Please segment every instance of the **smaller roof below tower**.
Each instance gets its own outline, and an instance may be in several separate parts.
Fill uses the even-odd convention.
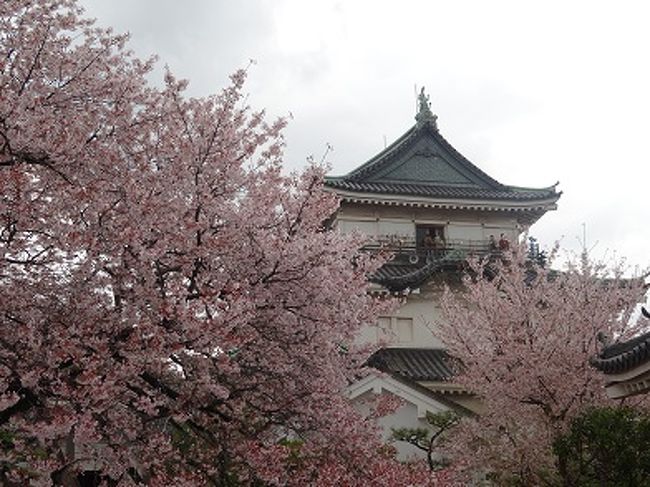
[[[641,335],[622,342],[615,343],[604,348],[600,354],[591,360],[592,365],[606,374],[618,374],[628,372],[636,367],[650,362],[650,331]],[[641,309],[644,317],[650,318],[650,314],[645,307]]]
[[[606,383],[605,387],[608,397],[618,399],[650,391],[650,331],[626,341],[613,344],[604,348],[598,356],[591,359],[591,365],[605,373]],[[650,318],[650,313],[646,308],[642,308],[642,313],[646,318]]]
[[[591,361],[592,365],[606,374],[618,374],[627,372],[640,365],[650,361],[650,332],[649,332],[625,342],[617,343],[604,349],[602,353]]]
[[[368,361],[368,365],[386,373],[396,374],[403,378],[415,381],[443,381],[450,380],[454,374],[450,365],[450,358],[444,350],[438,349],[412,348],[385,348],[379,350],[372,355]]]

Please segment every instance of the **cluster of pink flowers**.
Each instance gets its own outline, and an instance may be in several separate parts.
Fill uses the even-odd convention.
[[[474,262],[462,289],[447,289],[442,302],[444,318],[438,325],[438,330],[451,355],[458,359],[460,374],[454,379],[481,397],[484,410],[477,418],[465,418],[450,437],[450,447],[456,450],[456,456],[464,459],[467,469],[479,472],[498,472],[505,480],[510,476],[528,484],[540,484],[541,476],[553,474],[555,467],[551,443],[566,430],[572,418],[587,408],[607,404],[602,373],[590,366],[590,359],[598,354],[602,346],[596,338],[600,332],[612,337],[633,336],[643,324],[632,319],[645,291],[643,278],[625,278],[621,264],[613,267],[592,263],[584,256],[580,263],[559,271],[550,266],[541,267],[529,261],[524,248],[515,248],[504,262]],[[557,256],[556,248],[551,261]]]
[[[341,394],[357,367],[349,345],[361,324],[374,321],[379,306],[366,292],[366,274],[379,264],[358,252],[359,239],[329,231],[326,225],[338,202],[322,190],[323,168],[314,166],[297,175],[284,176],[281,169],[283,119],[270,123],[244,105],[244,71],[236,72],[229,87],[208,98],[189,99],[182,94],[186,84],[167,73],[164,89],[153,89],[144,79],[153,62],[137,60],[125,48],[126,37],[93,27],[73,0],[4,0],[0,6],[0,440],[0,483],[64,484],[84,470],[119,482],[155,485],[198,485],[257,480],[277,485],[422,485],[431,479],[419,466],[400,465],[386,453],[372,424],[358,415]]]

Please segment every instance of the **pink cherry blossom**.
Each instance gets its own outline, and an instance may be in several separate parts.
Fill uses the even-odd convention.
[[[351,343],[362,324],[373,322],[384,305],[368,295],[366,276],[381,263],[358,251],[362,239],[333,232],[327,225],[339,202],[322,188],[324,168],[314,165],[299,174],[283,175],[281,165],[284,119],[272,121],[245,105],[245,71],[234,73],[231,85],[216,95],[195,100],[184,95],[185,82],[167,72],[164,89],[154,89],[144,80],[153,62],[136,59],[126,48],[126,37],[102,30],[83,18],[75,0],[4,0],[0,5],[0,429],[0,483],[33,485],[70,484],[80,472],[93,471],[114,485],[198,485],[263,482],[272,485],[423,485],[434,481],[422,465],[402,465],[393,460],[371,420],[361,417],[342,395],[360,361]]]
[[[562,271],[540,267],[527,260],[523,249],[518,249],[505,262],[474,261],[461,289],[446,289],[442,302],[444,317],[438,325],[440,335],[451,355],[458,359],[460,372],[455,380],[481,397],[485,410],[477,417],[464,419],[449,437],[457,455],[469,470],[500,473],[502,482],[511,477],[527,485],[541,485],[541,476],[552,474],[554,466],[551,444],[565,429],[572,418],[589,406],[603,405],[608,402],[604,389],[604,376],[588,363],[603,348],[597,339],[599,332],[621,340],[639,332],[641,324],[631,319],[645,292],[643,278],[624,278],[624,267],[618,264],[612,268],[591,262],[586,258]]]

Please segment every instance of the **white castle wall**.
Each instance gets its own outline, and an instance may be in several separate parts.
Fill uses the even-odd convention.
[[[511,214],[496,212],[425,209],[421,208],[379,206],[344,204],[337,215],[337,227],[344,232],[359,231],[371,238],[379,236],[394,235],[409,238],[414,242],[416,225],[443,225],[445,229],[445,238],[450,241],[477,242],[487,243],[490,235],[494,235],[497,240],[502,232],[512,242],[516,241],[521,232],[522,228]],[[441,289],[434,284],[429,284],[410,293],[400,307],[389,315],[380,318],[379,322],[365,327],[359,337],[360,343],[384,344],[394,347],[409,347],[444,348],[443,344],[435,335],[435,322],[440,319],[439,298]]]

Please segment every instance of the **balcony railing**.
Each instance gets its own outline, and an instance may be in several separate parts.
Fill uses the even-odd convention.
[[[414,264],[423,263],[435,258],[442,258],[449,263],[459,263],[470,257],[497,256],[501,254],[499,250],[490,247],[490,243],[486,240],[462,239],[448,239],[436,246],[428,247],[417,243],[413,236],[401,235],[382,235],[376,237],[370,242],[364,246],[364,250],[375,252],[383,251],[394,254],[393,263]]]

